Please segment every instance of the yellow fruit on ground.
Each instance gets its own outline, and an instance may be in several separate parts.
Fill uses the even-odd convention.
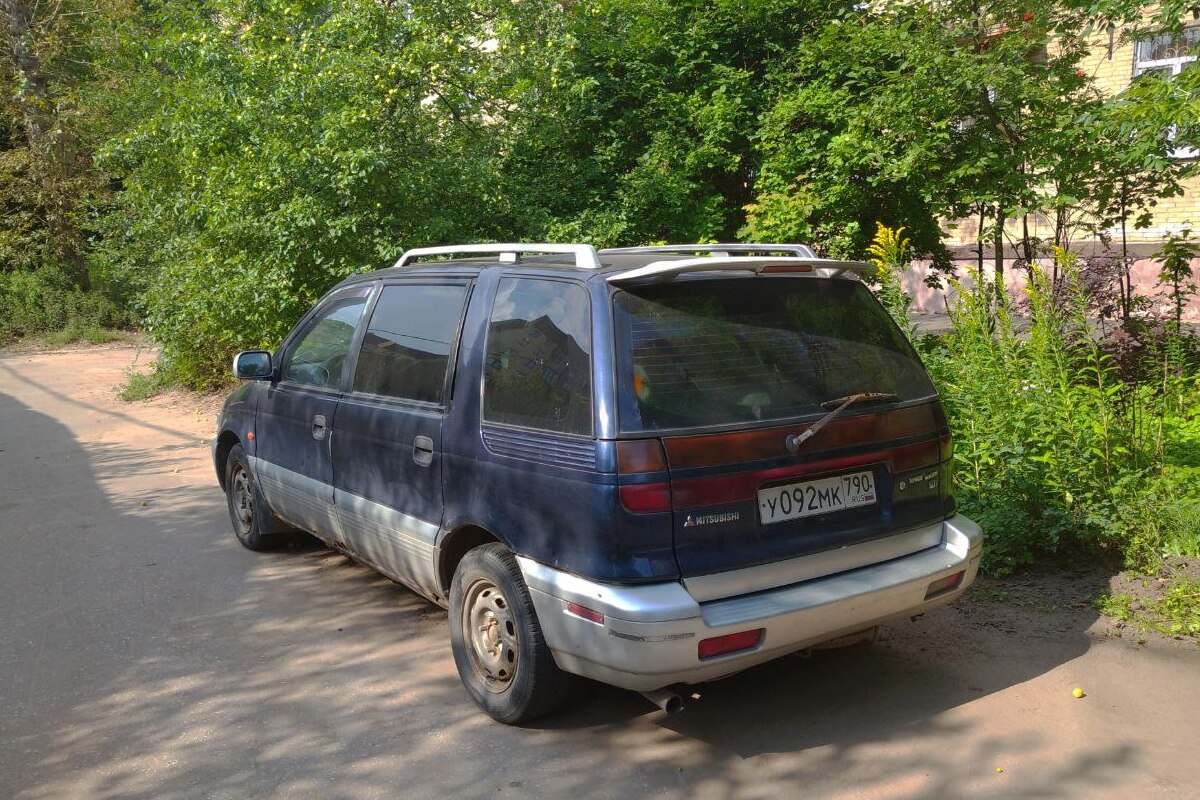
[[[1082,689],[1078,687],[1075,687],[1072,692],[1073,697],[1077,698],[1081,698],[1085,695]]]

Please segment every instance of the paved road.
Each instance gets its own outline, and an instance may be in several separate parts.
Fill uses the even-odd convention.
[[[757,798],[1200,797],[1200,651],[1106,639],[1087,607],[1053,613],[977,600],[892,628],[883,643],[782,661],[709,687],[680,715],[668,717],[635,695],[594,686],[565,715],[523,729],[499,726],[478,713],[465,697],[452,666],[443,612],[348,560],[309,544],[270,556],[250,553],[234,543],[202,440],[211,433],[211,410],[179,398],[130,405],[114,401],[113,390],[134,351],[93,349],[85,352],[0,356],[0,798],[27,800],[225,798],[691,798],[733,800]],[[1075,684],[1088,690],[1084,700],[1070,698]]]

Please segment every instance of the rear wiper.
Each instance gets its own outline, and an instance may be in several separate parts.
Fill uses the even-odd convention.
[[[831,400],[820,404],[825,408],[833,407],[831,411],[803,432],[789,435],[785,441],[787,449],[793,453],[797,452],[800,446],[818,433],[831,421],[847,408],[855,404],[865,402],[890,402],[898,400],[898,396],[893,393],[879,392],[860,392]]]

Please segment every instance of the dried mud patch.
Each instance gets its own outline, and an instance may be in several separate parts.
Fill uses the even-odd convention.
[[[1073,565],[1058,564],[1034,567],[1003,578],[981,577],[964,598],[953,606],[959,624],[977,630],[984,630],[1007,637],[1012,641],[1037,641],[1082,632],[1094,638],[1118,638],[1136,646],[1194,649],[1200,646],[1200,639],[1194,636],[1173,634],[1154,611],[1182,581],[1200,581],[1200,560],[1173,558],[1165,561],[1158,574],[1146,576],[1121,571],[1116,567],[1092,563]],[[1104,598],[1122,598],[1117,606]],[[1113,613],[1118,607],[1128,612]]]
[[[1180,646],[1200,648],[1200,559],[1167,558],[1156,574],[1150,575],[1122,572],[1112,577],[1106,592],[1097,603],[1105,615],[1109,635],[1144,643],[1149,638],[1170,641]]]

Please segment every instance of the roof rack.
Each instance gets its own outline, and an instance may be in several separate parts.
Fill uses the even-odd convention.
[[[600,263],[595,248],[589,244],[515,243],[500,243],[498,244],[468,244],[415,248],[405,251],[394,266],[404,267],[423,257],[475,254],[482,255],[496,255],[501,262],[519,263],[522,254],[573,254],[576,268],[599,269]]]
[[[641,267],[606,275],[607,282],[615,284],[644,280],[668,280],[685,273],[715,271],[749,271],[758,274],[807,274],[822,277],[840,277],[849,273],[868,280],[877,271],[871,263],[815,258],[778,257],[705,257],[689,259],[656,261]]]
[[[815,258],[816,254],[809,246],[797,243],[718,243],[714,244],[685,244],[616,248],[610,248],[599,251],[604,254],[686,254],[707,253],[718,257],[722,256],[756,254],[760,255],[786,253],[799,258]]]

